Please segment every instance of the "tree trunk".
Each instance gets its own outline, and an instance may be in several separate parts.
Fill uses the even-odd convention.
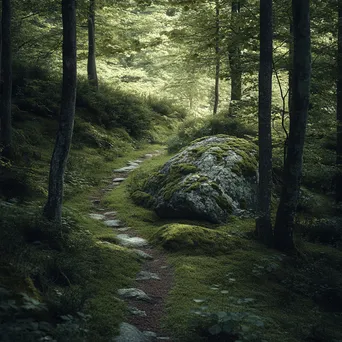
[[[213,114],[217,114],[219,102],[219,91],[220,69],[220,15],[219,0],[216,0],[215,5],[216,12],[215,21],[215,56],[216,60],[215,81],[215,92]]]
[[[242,80],[241,57],[241,53],[239,45],[239,38],[240,40],[239,33],[239,27],[240,0],[232,0],[232,21],[234,28],[235,33],[233,33],[233,37],[231,42],[231,46],[229,49],[229,60],[231,76],[231,101],[236,100],[241,100],[242,92]]]
[[[303,151],[309,103],[309,98],[311,70],[311,53],[310,30],[309,0],[292,0],[294,42],[293,61],[294,59],[293,72],[293,84],[292,109],[290,112],[290,129],[288,143],[288,151],[286,161],[284,167],[284,182],[276,218],[275,231],[275,245],[278,250],[289,250],[294,249],[293,234],[294,223],[298,200],[302,170],[302,165]]]
[[[0,143],[2,150],[1,155],[7,158],[11,158],[12,148],[12,125],[11,121],[12,89],[12,67],[11,34],[11,18],[12,14],[11,5],[11,0],[2,0],[2,56],[1,60],[3,73],[2,74],[2,84],[1,105],[0,109],[1,115],[0,138]]]
[[[338,3],[338,68],[337,91],[337,111],[336,115],[337,123],[337,131],[336,154],[336,164],[337,168],[336,187],[336,201],[341,203],[342,199],[342,0],[339,0]]]
[[[64,176],[66,164],[71,144],[74,120],[76,93],[76,15],[75,0],[62,0],[63,32],[63,79],[61,105],[59,128],[57,135],[55,146],[51,161],[50,167],[49,184],[48,199],[44,209],[44,216],[50,220],[59,223],[61,222],[62,204],[63,194]]]
[[[273,237],[270,214],[272,183],[272,147],[271,124],[271,111],[272,89],[272,59],[273,41],[272,18],[272,0],[260,0],[260,56],[259,79],[259,118],[258,122],[259,156],[259,174],[258,197],[258,216],[256,222],[256,229],[259,239],[269,246],[271,246]]]
[[[88,0],[90,1],[89,5],[88,26],[88,62],[87,66],[88,78],[90,84],[97,88],[98,88],[98,82],[96,66],[95,42],[95,0]]]

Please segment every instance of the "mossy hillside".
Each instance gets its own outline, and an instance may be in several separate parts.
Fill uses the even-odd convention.
[[[163,227],[175,226],[179,228],[189,225],[212,230],[233,236],[234,248],[228,253],[213,255],[191,245],[169,253],[168,259],[174,269],[175,277],[173,288],[167,299],[167,313],[162,322],[172,335],[185,342],[201,341],[199,323],[202,327],[206,324],[198,313],[223,311],[235,313],[247,312],[257,316],[265,323],[265,328],[261,328],[261,339],[269,341],[301,342],[310,340],[329,341],[342,339],[340,323],[340,313],[333,313],[322,306],[314,292],[326,296],[322,281],[326,282],[338,292],[338,284],[335,277],[341,266],[342,256],[340,251],[330,247],[297,240],[297,244],[304,258],[286,257],[271,249],[267,249],[252,238],[255,227],[255,220],[232,217],[226,225],[212,225],[208,223],[182,220],[167,220],[159,218],[154,212],[136,205],[129,196],[130,188],[134,179],[139,179],[139,175],[147,175],[164,163],[168,156],[156,157],[143,164],[139,170],[130,175],[128,181],[106,196],[107,204],[119,212],[119,218],[136,228],[142,236],[156,242],[154,238],[157,230]],[[193,237],[180,236],[186,241],[192,241]],[[334,280],[326,275],[333,270]],[[254,330],[253,324],[250,328]]]
[[[240,239],[234,237],[230,234],[224,233],[224,232],[193,225],[177,224],[170,224],[160,227],[151,240],[170,251],[184,251],[187,253],[193,252],[198,254],[215,255],[233,252],[236,248],[241,248],[242,246]]]

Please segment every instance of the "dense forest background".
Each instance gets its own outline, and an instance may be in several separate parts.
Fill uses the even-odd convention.
[[[34,1],[2,0],[1,18],[0,233],[0,341],[113,341],[119,333],[119,326],[129,315],[127,305],[117,296],[118,289],[131,286],[142,263],[131,250],[120,245],[115,231],[94,218],[93,213],[112,212],[159,251],[165,251],[172,274],[172,287],[166,298],[161,324],[163,331],[175,341],[341,341],[342,275],[342,221],[341,214],[342,172],[342,1],[198,0],[90,0]],[[162,218],[153,211],[142,190],[150,177],[175,155],[189,146],[195,139],[227,135],[258,146],[258,205],[253,215],[232,216],[225,222],[209,222],[196,219]],[[145,162],[119,185],[113,179],[113,171],[139,158]],[[172,227],[172,234],[164,234],[166,227]]]

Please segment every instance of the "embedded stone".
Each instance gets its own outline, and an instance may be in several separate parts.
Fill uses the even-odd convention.
[[[104,221],[104,224],[110,227],[120,227],[122,226],[122,222],[120,220],[114,219],[112,220],[108,220]]]
[[[147,315],[145,311],[141,310],[137,309],[139,308],[129,306],[128,309],[129,313],[131,313],[133,315],[141,317],[146,317]]]
[[[117,239],[119,244],[125,247],[142,247],[148,245],[147,239],[146,241],[145,239],[138,237],[130,237],[129,235],[125,234],[120,234],[116,236]]]
[[[89,217],[95,220],[101,220],[105,219],[105,216],[101,214],[91,213],[90,212]]]
[[[160,277],[155,273],[150,272],[146,271],[140,271],[137,275],[136,279],[137,281],[146,280],[160,280]]]
[[[150,342],[150,338],[146,336],[138,329],[134,326],[130,324],[124,322],[120,324],[119,332],[119,336],[115,337],[114,340],[116,342]]]
[[[139,256],[141,258],[147,260],[152,260],[153,258],[154,257],[149,254],[145,252],[138,249],[134,249],[133,252]]]
[[[124,288],[118,290],[118,295],[122,297],[122,298],[131,299],[141,300],[144,301],[151,302],[152,300],[145,292],[139,289],[135,288]]]
[[[127,179],[122,177],[116,177],[118,178],[114,178],[113,181],[115,183],[119,183],[124,181],[125,180]]]

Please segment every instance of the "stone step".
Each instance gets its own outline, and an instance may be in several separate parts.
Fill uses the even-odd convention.
[[[117,177],[113,179],[113,183],[120,183],[124,181],[125,180],[127,179],[123,177]]]
[[[141,317],[145,317],[147,316],[146,312],[135,307],[129,306],[128,309],[129,313],[133,315]]]
[[[128,166],[127,166],[117,169],[114,170],[115,173],[121,173],[130,172],[136,169],[137,167],[138,166],[130,165]]]
[[[115,211],[108,211],[110,212],[106,212],[102,215],[107,216],[112,216],[113,214],[113,216],[117,215],[117,212]]]
[[[109,227],[122,227],[123,225],[123,224],[120,220],[114,219],[110,220],[108,220],[104,221],[104,224]]]
[[[101,214],[94,213],[90,213],[89,216],[91,218],[95,220],[104,220],[105,218],[105,216]]]
[[[145,252],[138,249],[134,249],[133,252],[139,256],[141,258],[147,260],[152,260],[153,258],[154,257],[149,254]]]
[[[134,326],[130,324],[124,322],[120,324],[119,331],[119,336],[115,337],[112,341],[117,342],[150,342],[151,340],[150,338],[146,336],[138,329]]]
[[[148,280],[160,280],[160,277],[155,273],[150,272],[146,271],[141,271],[137,274],[136,279],[137,281]]]
[[[152,302],[152,298],[151,298],[143,291],[139,289],[135,288],[124,288],[118,290],[118,295],[126,299],[133,299],[140,300],[148,302]]]
[[[124,246],[125,247],[143,247],[148,245],[147,239],[146,241],[145,239],[138,237],[130,237],[129,235],[125,234],[118,234],[116,237],[120,245]]]

